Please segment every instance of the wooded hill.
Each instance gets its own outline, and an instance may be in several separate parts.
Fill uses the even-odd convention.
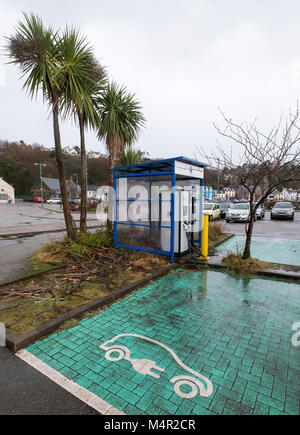
[[[31,196],[33,186],[38,184],[40,179],[40,170],[39,165],[34,164],[41,162],[46,165],[43,169],[43,176],[49,178],[58,178],[58,175],[55,158],[55,151],[50,150],[38,145],[30,145],[23,142],[18,143],[14,142],[0,141],[0,176],[15,188],[15,194],[18,196]],[[88,184],[99,186],[107,183],[109,171],[108,168],[108,160],[103,156],[98,158],[88,158]],[[79,184],[81,180],[80,156],[64,154],[67,178],[76,182],[76,172],[78,175]]]

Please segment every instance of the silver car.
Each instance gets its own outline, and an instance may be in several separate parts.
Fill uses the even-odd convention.
[[[263,219],[265,216],[265,208],[263,204],[262,204],[257,208],[256,213],[256,218],[259,219]]]
[[[226,222],[247,222],[249,219],[250,211],[250,207],[249,203],[234,203],[236,204],[232,204],[226,215]]]
[[[294,210],[295,210],[291,202],[277,202],[271,211],[271,219],[285,219],[294,220]]]

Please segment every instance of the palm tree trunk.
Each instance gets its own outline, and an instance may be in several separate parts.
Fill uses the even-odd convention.
[[[76,228],[74,228],[71,214],[69,206],[67,190],[66,185],[66,177],[63,156],[61,145],[60,131],[59,126],[58,107],[58,103],[57,98],[53,100],[53,122],[54,136],[56,156],[56,161],[58,169],[59,180],[60,186],[61,196],[66,227],[67,234],[69,238],[74,239],[76,234]]]
[[[85,141],[84,120],[82,115],[78,112],[80,130],[81,156],[81,203],[80,226],[80,232],[87,232],[87,185],[86,181],[87,177],[86,152]]]
[[[114,154],[113,156],[111,152],[109,155],[109,186],[112,186],[113,188],[113,170],[115,167],[115,161]]]
[[[114,141],[108,145],[109,155],[109,181],[108,185],[113,187],[113,170],[115,167],[115,154],[116,154]],[[112,231],[113,229],[113,222],[109,220],[109,216],[107,219],[107,229],[108,231]]]

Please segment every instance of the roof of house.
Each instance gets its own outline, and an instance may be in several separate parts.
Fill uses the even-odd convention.
[[[42,180],[45,185],[52,191],[57,191],[55,192],[60,193],[60,187],[59,180],[57,179],[42,177]],[[74,182],[70,180],[66,180],[67,188],[74,188],[72,187],[73,185],[75,189],[76,188],[76,184]],[[81,190],[79,184],[77,187],[78,192],[79,191]]]
[[[0,177],[0,186],[1,186],[7,189],[14,190],[13,186],[12,186],[9,184],[4,180],[2,180],[4,179]]]
[[[60,191],[60,186],[59,181],[58,179],[48,178],[42,177],[42,180],[45,185],[51,190],[55,190]]]

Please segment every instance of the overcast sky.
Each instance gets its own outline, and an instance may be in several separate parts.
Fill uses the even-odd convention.
[[[215,146],[217,137],[213,124],[220,121],[217,106],[221,107],[227,115],[239,121],[251,121],[257,117],[259,126],[266,131],[278,120],[282,111],[295,106],[300,94],[300,2],[296,0],[68,0],[42,1],[38,0],[0,0],[0,31],[3,36],[12,34],[22,10],[35,12],[41,16],[45,23],[60,27],[66,23],[78,26],[91,42],[100,61],[107,67],[110,77],[134,92],[143,105],[147,126],[139,141],[139,147],[154,157],[194,156],[197,144],[208,149]],[[40,101],[30,101],[22,87],[17,67],[4,65],[7,59],[0,54],[0,140],[23,140],[27,143],[39,143],[49,147],[53,146],[52,124],[47,107]],[[79,131],[72,123],[63,123],[61,127],[63,146],[79,145]],[[104,146],[91,131],[87,136],[88,149],[104,152]]]

